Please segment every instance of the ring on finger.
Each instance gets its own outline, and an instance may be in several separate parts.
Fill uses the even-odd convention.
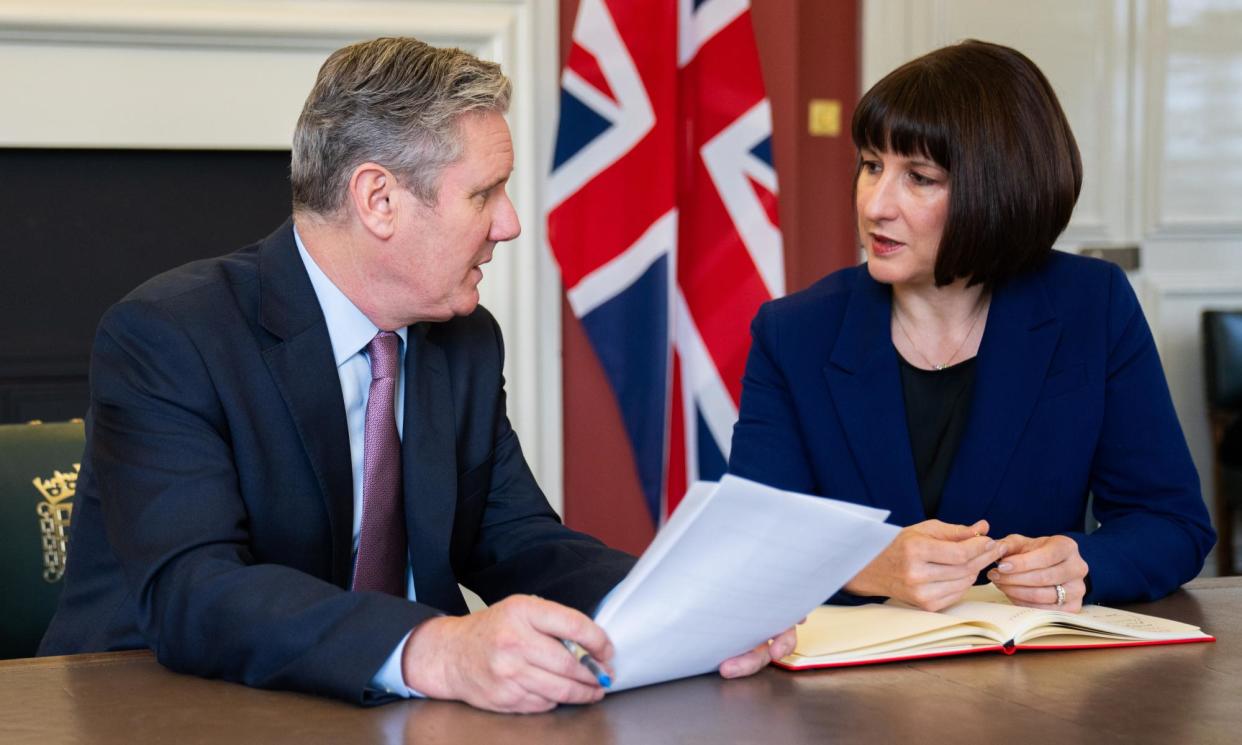
[[[1056,592],[1056,604],[1059,608],[1064,605],[1066,598],[1066,591],[1063,585],[1057,583],[1054,588]]]

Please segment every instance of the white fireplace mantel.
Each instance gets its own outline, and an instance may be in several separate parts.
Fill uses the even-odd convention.
[[[500,63],[516,85],[509,118],[517,160],[510,188],[524,228],[522,237],[498,250],[481,289],[484,303],[498,318],[506,335],[509,412],[532,467],[556,509],[561,509],[561,405],[559,281],[544,244],[541,197],[551,157],[557,99],[557,4],[546,0],[485,0],[436,2],[381,0],[224,0],[213,2],[112,0],[26,1],[0,0],[0,147],[181,148],[206,149],[288,149],[295,120],[320,64],[331,51],[352,41],[379,36],[410,35],[438,45],[456,45]]]

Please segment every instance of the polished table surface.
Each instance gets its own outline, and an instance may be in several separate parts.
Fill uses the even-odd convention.
[[[387,743],[655,743],[951,742],[960,743],[1210,743],[1242,743],[1242,578],[1199,580],[1158,603],[1126,607],[1199,625],[1219,638],[1216,643],[1114,649],[984,654],[924,661],[796,673],[770,669],[750,679],[726,681],[706,676],[615,694],[595,706],[561,708],[545,715],[517,716],[489,714],[457,703],[428,701],[401,702],[370,709],[299,694],[254,690],[239,685],[180,675],[164,670],[147,651],[0,662],[0,743]]]

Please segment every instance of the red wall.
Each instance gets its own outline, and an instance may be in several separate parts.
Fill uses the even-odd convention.
[[[773,110],[773,149],[780,190],[779,215],[784,238],[787,290],[800,290],[827,273],[858,261],[850,195],[855,156],[848,134],[848,123],[858,97],[860,18],[859,0],[751,0],[752,16],[764,79]],[[638,554],[655,532],[646,510],[618,410],[602,370],[579,323],[563,299],[564,447],[565,518],[570,526],[596,536],[616,547]],[[811,98],[837,99],[842,105],[842,131],[838,137],[814,137],[807,132],[808,105]],[[578,0],[560,0],[561,62],[568,53]]]

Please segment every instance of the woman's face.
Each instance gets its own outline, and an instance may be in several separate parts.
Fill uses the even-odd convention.
[[[863,149],[860,153],[862,164],[857,177],[856,202],[859,234],[868,257],[868,267],[873,279],[887,284],[911,286],[934,283],[934,266],[948,213],[949,197],[948,173],[929,158]]]

